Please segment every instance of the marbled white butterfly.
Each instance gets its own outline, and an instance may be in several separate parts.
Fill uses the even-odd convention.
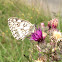
[[[18,17],[12,17],[8,19],[8,24],[13,36],[15,36],[13,37],[17,39],[17,40],[21,39],[24,40],[25,38],[26,37],[32,33],[32,31],[33,33],[35,29],[35,25],[30,23],[31,22],[21,19],[16,18]]]

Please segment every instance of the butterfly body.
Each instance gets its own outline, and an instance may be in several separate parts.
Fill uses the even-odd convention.
[[[15,17],[12,17],[8,19],[8,24],[13,36],[14,36],[14,38],[18,39],[16,40],[22,39],[22,40],[33,32],[34,32],[35,28],[35,25],[30,23],[31,22],[21,19],[19,19]]]

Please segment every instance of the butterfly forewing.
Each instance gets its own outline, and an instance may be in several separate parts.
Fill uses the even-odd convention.
[[[15,17],[12,17],[8,19],[8,24],[13,36],[14,36],[14,38],[18,39],[16,40],[22,39],[22,40],[33,32],[34,32],[35,28],[35,25],[30,23],[31,22],[21,19],[19,19]]]

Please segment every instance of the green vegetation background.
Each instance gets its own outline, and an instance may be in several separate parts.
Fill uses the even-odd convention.
[[[34,6],[31,7],[24,4],[19,0],[0,0],[0,62],[28,62],[27,58],[25,56],[24,58],[24,53],[27,57],[30,56],[32,54],[32,58],[36,59],[38,57],[37,53],[39,53],[37,51],[33,52],[33,54],[31,51],[33,47],[32,43],[29,41],[30,40],[26,38],[24,41],[14,39],[14,38],[11,33],[8,26],[8,18],[12,17],[16,17],[21,18],[27,20],[28,20],[32,23],[38,25],[40,25],[41,22],[45,22],[45,26],[47,24],[47,20],[48,21],[52,18],[50,16],[46,16],[43,10],[41,9],[42,10],[37,10],[39,9],[32,7]],[[61,28],[60,26],[59,28]],[[61,21],[61,18],[60,19]]]

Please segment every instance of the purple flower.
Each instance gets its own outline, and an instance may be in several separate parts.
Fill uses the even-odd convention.
[[[36,41],[41,42],[45,39],[42,34],[42,30],[40,29],[35,29],[37,30],[33,33],[32,34],[30,40],[32,40]]]

